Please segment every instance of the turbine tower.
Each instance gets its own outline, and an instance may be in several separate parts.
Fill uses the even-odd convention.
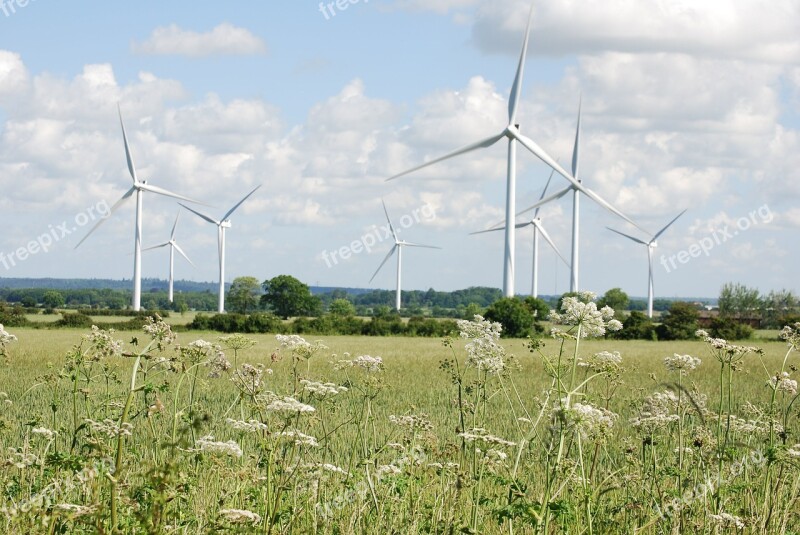
[[[540,234],[556,253],[568,268],[570,265],[561,253],[545,229],[539,216],[540,207],[537,207],[533,217],[530,221],[517,224],[515,228],[520,229],[530,226],[533,227],[533,248],[531,296],[538,297],[538,272],[539,240]],[[482,231],[471,233],[473,235],[503,230],[506,227],[498,227]],[[544,197],[554,174],[554,170],[550,175],[540,198],[540,200]]]
[[[517,120],[518,108],[530,35],[530,30],[534,11],[532,3],[515,78],[511,90],[509,101],[508,125],[500,133],[462,148],[386,179],[392,180],[457,156],[492,146],[502,139],[508,138],[508,149],[506,199],[504,270],[503,292],[506,297],[514,297],[514,276],[516,189],[516,168],[517,142],[569,181],[577,189],[604,207],[638,228],[638,225],[593,192],[584,188],[571,174],[566,171],[547,153],[531,139],[521,134]]]
[[[657,245],[658,238],[679,218],[688,210],[684,210],[669,223],[657,233],[653,237],[650,241],[645,241],[613,229],[609,227],[606,228],[612,231],[635,242],[646,246],[648,250],[649,275],[648,280],[648,317],[653,318],[653,312],[654,291],[653,274],[653,252]]]
[[[143,249],[146,251],[153,250],[169,246],[170,247],[169,266],[169,276],[168,299],[170,303],[174,303],[174,254],[176,250],[181,255],[194,267],[196,267],[178,244],[175,238],[176,230],[180,214],[178,211],[172,230],[170,240],[162,244]]]
[[[219,291],[218,312],[221,314],[225,312],[225,246],[226,230],[231,228],[230,216],[252,195],[262,186],[260,184],[250,192],[227,212],[220,220],[216,220],[206,215],[192,209],[180,203],[179,204],[202,219],[217,226],[218,230],[219,280]]]
[[[138,312],[141,308],[141,267],[142,217],[143,211],[142,207],[143,195],[145,191],[198,204],[203,204],[198,201],[171,192],[139,180],[131,153],[119,105],[118,109],[126,155],[128,169],[134,184],[111,208],[108,215],[99,221],[76,246],[76,249],[128,199],[135,193],[136,197],[134,264],[132,308]]]
[[[397,272],[395,309],[399,312],[401,308],[401,285],[402,263],[402,251],[403,247],[412,247],[436,249],[442,249],[439,247],[408,242],[404,240],[400,240],[389,216],[385,203],[382,200],[385,215],[394,239],[395,243],[390,251],[384,259],[370,280],[371,283],[382,268],[395,252],[397,252]]]

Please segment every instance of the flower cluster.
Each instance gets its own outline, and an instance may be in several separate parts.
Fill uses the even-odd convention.
[[[104,435],[109,438],[115,438],[121,436],[132,436],[133,426],[129,423],[126,422],[120,425],[115,421],[110,419],[106,419],[102,421],[95,421],[87,418],[85,421],[94,433]]]
[[[583,292],[577,296],[568,296],[563,298],[561,304],[561,311],[551,311],[549,318],[553,323],[569,326],[578,327],[581,338],[605,336],[606,331],[619,331],[623,324],[614,318],[614,310],[607,306],[598,309],[593,300],[596,296],[590,292]],[[557,329],[554,334],[558,334]]]
[[[468,355],[467,360],[467,365],[472,366],[491,375],[501,374],[506,368],[506,355],[505,348],[499,343],[502,327],[499,323],[487,321],[481,315],[476,315],[472,321],[460,320],[457,323],[461,339],[469,340],[465,347]]]
[[[578,366],[586,367],[595,372],[609,374],[618,373],[622,371],[622,359],[621,354],[617,351],[611,352],[604,351],[597,353],[585,361],[579,362]]]
[[[694,370],[701,364],[701,360],[699,358],[688,355],[681,355],[676,353],[671,357],[665,357],[664,362],[665,366],[668,371],[678,371],[681,375],[685,375],[690,371]]]
[[[761,349],[749,346],[740,346],[732,344],[721,338],[713,338],[703,329],[696,331],[696,336],[700,338],[705,342],[711,346],[714,355],[722,364],[732,364],[737,362],[743,358],[746,354],[753,353],[763,353]]]
[[[262,422],[252,419],[248,421],[236,420],[230,418],[226,418],[226,423],[236,430],[254,433],[268,430],[268,426]]]
[[[161,317],[157,315],[153,317],[148,317],[142,330],[151,337],[159,350],[163,350],[165,346],[171,345],[177,338],[177,336],[172,330],[170,325],[163,321]]]
[[[785,326],[780,334],[780,338],[784,340],[789,344],[792,349],[796,350],[800,349],[800,323],[796,323],[792,326]],[[0,325],[0,330],[2,329],[2,325]]]
[[[420,431],[426,432],[433,430],[433,425],[425,414],[420,415],[408,415],[400,416],[390,415],[389,420],[391,423],[397,426],[413,432]]]
[[[262,377],[264,373],[271,374],[271,369],[264,369],[263,365],[253,366],[249,364],[244,364],[231,375],[231,380],[238,389],[250,396],[254,396],[260,393],[263,386]]]
[[[6,348],[6,346],[12,342],[17,341],[17,337],[7,332],[2,324],[0,324],[0,357],[6,359],[8,358]]]
[[[782,374],[771,377],[767,384],[774,390],[778,392],[789,393],[787,394],[793,395],[797,394],[798,384],[796,380],[790,379],[790,376],[788,372],[782,372]]]
[[[670,390],[666,390],[662,392],[657,392],[647,397],[644,401],[638,415],[630,420],[631,426],[646,435],[650,435],[656,430],[667,426],[680,418],[677,412],[679,404],[678,396]]]
[[[226,442],[215,441],[213,436],[209,436],[211,435],[200,438],[196,441],[197,451],[205,453],[227,456],[239,458],[244,454],[237,443],[231,440]]]
[[[723,529],[744,529],[746,526],[742,519],[736,516],[724,512],[719,514],[710,514],[709,517],[717,526]]]
[[[340,393],[347,392],[348,388],[343,386],[339,386],[332,383],[324,383],[312,381],[303,378],[300,382],[304,391],[322,398],[327,397],[335,396]]]
[[[596,408],[590,404],[576,403],[569,404],[565,398],[556,403],[552,415],[554,420],[560,423],[562,428],[571,429],[578,433],[585,439],[598,439],[609,435],[618,416],[614,413],[603,408]]]
[[[123,347],[123,342],[113,338],[114,330],[112,329],[107,331],[99,328],[96,326],[92,326],[92,330],[90,334],[84,335],[83,338],[89,345],[88,359],[94,361],[99,361],[104,358],[117,357],[122,355]]]
[[[227,521],[233,524],[250,524],[254,525],[261,522],[261,516],[258,514],[248,510],[234,509],[223,509],[218,512],[220,516]]]
[[[368,372],[373,373],[383,371],[384,367],[383,361],[381,357],[374,357],[367,355],[363,355],[351,360],[340,360],[335,363],[334,368],[338,370],[355,367],[361,368]]]
[[[285,397],[283,398],[274,400],[266,406],[266,410],[271,412],[295,414],[315,412],[315,408],[309,405],[303,403],[291,397]]]
[[[287,439],[294,442],[295,445],[300,446],[319,447],[318,440],[314,437],[303,433],[297,430],[286,430],[277,434],[277,437]]]
[[[42,427],[36,427],[31,430],[32,435],[38,435],[48,440],[54,439],[58,432]]]
[[[466,442],[480,442],[489,445],[512,447],[516,446],[515,442],[508,441],[502,438],[492,435],[484,428],[474,428],[466,432],[460,433],[458,436],[463,438]]]
[[[287,349],[291,351],[295,358],[307,360],[314,356],[318,352],[329,348],[320,342],[322,341],[315,341],[313,344],[308,342],[303,338],[297,335],[276,335],[276,339],[279,343],[282,349]]]
[[[236,351],[245,350],[256,345],[257,342],[240,334],[232,334],[234,335],[224,336],[219,338],[220,344],[227,349]]]

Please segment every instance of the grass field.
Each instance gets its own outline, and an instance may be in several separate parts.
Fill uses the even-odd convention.
[[[180,333],[175,344],[161,338],[142,333],[118,333],[129,356],[122,356],[102,332],[82,342],[79,331],[13,330],[19,341],[8,343],[9,363],[0,369],[0,387],[9,400],[0,416],[0,443],[5,453],[2,506],[8,533],[615,533],[800,533],[798,451],[796,393],[767,386],[770,376],[800,364],[784,342],[762,342],[763,355],[749,353],[727,368],[713,356],[709,343],[581,340],[577,355],[595,368],[574,365],[575,340],[549,340],[533,353],[523,339],[494,344],[490,327],[473,325],[477,352],[466,353],[464,339],[446,347],[440,339],[325,337],[325,349],[291,340],[282,348],[274,336],[254,335],[252,348],[225,350],[229,370],[215,348],[188,344],[197,338],[224,345],[215,333]],[[665,367],[664,358],[676,354],[700,357],[703,363],[682,375]],[[620,351],[623,367],[599,362],[591,356],[602,351]],[[356,360],[362,354],[383,359],[380,367],[368,359]],[[486,373],[501,361],[500,374]]]

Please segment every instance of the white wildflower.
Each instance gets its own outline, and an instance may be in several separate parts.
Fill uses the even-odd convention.
[[[343,386],[339,386],[332,383],[324,383],[312,381],[303,378],[300,382],[305,392],[321,397],[328,397],[338,395],[339,393],[348,392],[347,388]]]
[[[227,417],[226,421],[233,429],[246,432],[255,433],[268,430],[268,426],[262,422],[252,419],[248,421],[236,420]]]
[[[603,351],[595,354],[586,361],[584,362],[579,362],[578,366],[587,367],[597,373],[612,373],[621,371],[622,357],[618,351],[611,352]]]
[[[797,394],[798,384],[796,380],[791,379],[788,372],[784,372],[779,376],[773,376],[767,384],[775,391],[787,393],[793,395]]]
[[[499,343],[502,327],[500,323],[487,321],[481,315],[475,315],[473,321],[461,320],[457,322],[461,338],[468,340],[465,349],[467,353],[467,365],[472,366],[491,375],[498,375],[506,369],[506,352],[504,347]]]
[[[607,330],[616,331],[621,329],[622,325],[618,320],[614,320],[614,310],[607,306],[598,310],[596,303],[591,301],[583,302],[592,294],[587,292],[580,297],[569,296],[562,299],[561,311],[551,311],[549,318],[553,323],[571,326],[579,326],[581,338],[605,336]]]
[[[800,458],[800,444],[795,444],[795,445],[787,450],[787,454],[792,457],[796,458]]]
[[[389,415],[389,421],[399,427],[405,428],[411,431],[429,431],[433,429],[433,425],[425,414],[420,415],[407,415],[401,416]]]
[[[285,438],[293,441],[295,445],[302,446],[316,447],[319,446],[317,439],[314,437],[303,433],[297,430],[287,430],[277,434],[278,438]]]
[[[510,447],[516,446],[516,443],[504,439],[490,434],[485,428],[473,428],[466,432],[460,433],[457,435],[463,438],[467,442],[480,442],[489,445],[496,445]]]
[[[589,439],[600,438],[609,434],[618,416],[614,413],[603,408],[597,408],[589,404],[574,403],[567,407],[567,400],[563,399],[559,402],[557,402],[553,410],[553,416],[564,428],[576,430],[583,438]]]
[[[678,371],[681,375],[685,375],[690,371],[694,370],[701,364],[701,360],[699,358],[688,355],[681,355],[676,353],[671,357],[664,357],[664,363],[668,371]]]
[[[105,419],[101,422],[87,419],[85,421],[94,433],[104,435],[109,438],[116,438],[120,436],[132,436],[133,425],[129,423],[123,423],[120,427],[115,420]]]
[[[261,516],[257,513],[246,510],[236,509],[224,509],[219,511],[220,516],[229,522],[235,524],[257,524],[261,522]]]
[[[364,369],[369,372],[378,372],[383,370],[383,361],[381,357],[372,357],[368,355],[357,356],[353,361],[353,365],[360,368]]]
[[[31,430],[31,433],[35,435],[40,435],[46,439],[51,440],[55,438],[58,433],[55,431],[42,427],[36,427]]]
[[[724,529],[744,529],[746,526],[742,519],[736,516],[724,512],[718,515],[710,513],[709,518],[715,522],[720,527]]]
[[[291,397],[285,397],[282,399],[276,399],[266,406],[266,410],[271,412],[288,413],[308,413],[315,412],[315,408],[309,405],[303,403]]]
[[[226,442],[215,441],[213,436],[209,435],[201,438],[196,441],[196,446],[198,446],[198,451],[205,453],[214,454],[239,458],[242,457],[243,453],[239,445],[235,442],[231,440]]]
[[[62,513],[71,517],[75,518],[93,513],[95,508],[81,505],[64,503],[60,504],[56,504],[52,506],[53,512]]]

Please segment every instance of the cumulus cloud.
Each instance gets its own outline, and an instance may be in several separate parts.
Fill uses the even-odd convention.
[[[146,40],[140,43],[133,43],[132,47],[134,52],[146,55],[176,55],[197,58],[215,56],[257,55],[267,53],[267,47],[263,40],[253,34],[249,30],[237,27],[228,23],[224,23],[207,32],[203,33],[184,29],[175,24],[169,26],[156,28]]]

